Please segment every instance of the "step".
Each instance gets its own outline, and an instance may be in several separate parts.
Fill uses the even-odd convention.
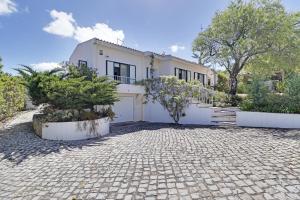
[[[228,107],[224,108],[218,107],[213,107],[214,112],[222,112],[224,111],[227,112],[225,111],[232,112],[240,111],[240,109],[236,107]]]
[[[213,117],[212,116],[211,121],[218,122],[236,122],[236,117],[234,116],[222,116],[218,117]]]
[[[222,111],[220,112],[214,112],[212,113],[212,117],[217,117],[232,116],[236,116],[236,113],[234,112]]]
[[[220,122],[216,122],[212,121],[211,124],[211,125],[224,126],[236,126],[236,123],[234,122],[224,122],[226,121]]]

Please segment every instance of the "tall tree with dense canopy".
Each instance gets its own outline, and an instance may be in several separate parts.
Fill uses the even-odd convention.
[[[210,26],[204,31],[199,33],[198,37],[194,40],[193,47],[194,55],[199,58],[199,63],[204,64],[215,64],[224,68],[228,71],[230,80],[230,88],[229,93],[233,98],[237,92],[238,76],[241,71],[246,65],[262,55],[274,53],[288,54],[294,48],[298,48],[299,36],[296,25],[299,21],[300,13],[288,13],[282,5],[279,0],[252,0],[248,1],[238,0],[234,0],[226,10],[216,13]]]

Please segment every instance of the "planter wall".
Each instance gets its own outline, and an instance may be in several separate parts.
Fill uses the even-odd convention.
[[[81,140],[86,139],[93,138],[106,135],[109,133],[109,118],[103,118],[92,121],[67,122],[53,122],[43,123],[39,121],[34,117],[33,122],[34,129],[37,135],[38,135],[44,139],[55,140]],[[91,131],[91,127],[92,127],[91,123],[94,123],[95,131]]]
[[[241,112],[236,112],[236,122],[238,126],[253,127],[278,128],[300,128],[300,114],[294,114],[276,113],[256,112],[251,112],[239,111]]]

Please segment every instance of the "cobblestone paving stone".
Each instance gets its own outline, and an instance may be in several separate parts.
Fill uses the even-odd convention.
[[[0,133],[0,199],[125,199],[216,199],[220,200],[249,199],[300,199],[300,143],[299,130],[254,129],[238,128],[175,126],[164,124],[151,124],[143,123],[112,128],[112,133],[109,137],[73,142],[49,141],[41,139],[33,134],[30,123],[24,120],[3,129]]]

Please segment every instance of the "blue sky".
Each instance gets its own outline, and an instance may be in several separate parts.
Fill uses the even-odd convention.
[[[2,57],[5,71],[11,73],[15,73],[12,69],[21,64],[31,65],[35,63],[38,69],[47,69],[59,62],[67,60],[78,42],[97,36],[97,37],[114,42],[121,43],[123,40],[123,45],[142,50],[148,50],[160,53],[164,52],[187,59],[192,60],[191,43],[201,29],[209,24],[216,11],[225,9],[231,0],[111,0],[4,0],[0,0],[0,56]],[[300,11],[300,0],[282,0],[283,3],[289,11]]]

